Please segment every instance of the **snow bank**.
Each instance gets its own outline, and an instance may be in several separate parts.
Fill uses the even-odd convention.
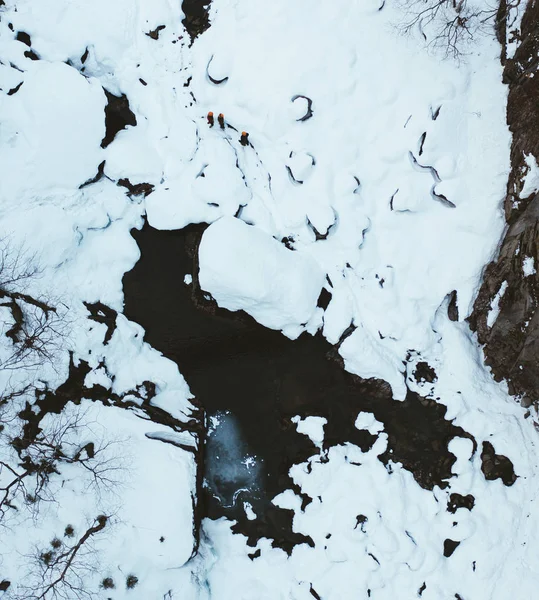
[[[313,259],[307,255],[291,251],[266,233],[235,218],[225,217],[210,226],[203,235],[199,251],[200,268],[199,279],[202,290],[210,293],[221,307],[233,311],[244,310],[263,325],[272,329],[279,329],[294,340],[305,329],[305,325],[315,316],[318,298],[325,280],[324,274]]]

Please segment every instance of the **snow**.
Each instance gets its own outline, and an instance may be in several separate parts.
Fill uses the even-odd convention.
[[[533,155],[525,155],[525,162],[528,168],[523,179],[523,186],[519,196],[522,198],[526,198],[539,191],[539,167]]]
[[[534,257],[527,257],[529,256],[525,257],[522,265],[524,276],[527,277],[536,274],[536,269],[534,265]]]
[[[291,419],[294,424],[295,422],[298,433],[305,435],[317,446],[321,447],[324,440],[324,427],[327,423],[327,419],[322,417],[310,416],[303,419],[298,416],[296,416]]]
[[[289,556],[264,538],[257,543],[260,558],[247,557],[255,550],[223,520],[204,522],[200,553],[192,559],[195,465],[192,436],[145,420],[143,412],[82,400],[98,430],[124,439],[130,475],[116,491],[116,500],[82,492],[80,471],[66,471],[55,481],[59,497],[36,524],[29,517],[1,535],[2,577],[16,578],[35,543],[48,542],[69,521],[81,530],[108,499],[116,510],[113,529],[98,546],[102,565],[87,584],[94,590],[102,577],[136,574],[140,583],[135,593],[118,584],[113,597],[181,598],[185,600],[309,600],[316,593],[325,600],[368,596],[376,600],[418,597],[427,600],[455,597],[494,600],[536,598],[539,570],[533,561],[539,537],[536,413],[528,415],[507,394],[506,386],[493,381],[466,323],[484,267],[493,256],[505,224],[500,208],[509,168],[510,135],[505,124],[506,87],[502,86],[498,44],[487,37],[478,39],[472,53],[459,64],[425,51],[421,36],[398,37],[394,26],[403,16],[391,3],[368,0],[356,3],[314,4],[305,0],[212,1],[211,26],[190,48],[178,2],[108,1],[6,0],[0,23],[0,115],[0,230],[39,256],[42,277],[29,283],[28,293],[50,293],[70,310],[70,331],[54,366],[40,372],[41,385],[58,386],[67,376],[69,351],[92,367],[84,382],[122,395],[147,380],[158,386],[151,403],[184,423],[191,417],[191,392],[178,367],[147,345],[142,328],[119,314],[113,338],[104,346],[105,325],[88,321],[84,302],[100,301],[121,312],[123,307],[122,277],[140,257],[129,230],[141,227],[144,214],[153,228],[177,229],[192,223],[208,222],[200,248],[200,285],[223,309],[245,311],[261,324],[292,337],[319,331],[335,345],[352,324],[356,329],[338,346],[347,370],[366,378],[377,377],[390,382],[395,400],[404,400],[410,350],[437,368],[430,396],[446,406],[448,418],[513,461],[518,479],[510,488],[482,476],[480,455],[466,438],[452,439],[449,450],[457,457],[448,489],[424,490],[401,464],[390,462],[391,474],[378,458],[387,448],[387,434],[372,415],[360,412],[355,425],[378,437],[368,452],[345,443],[290,469],[292,480],[314,499],[303,511],[301,497],[287,489],[272,502],[294,511],[293,530],[311,536],[316,546],[299,545]],[[229,418],[213,415],[208,433],[227,468],[225,482],[242,485],[255,498],[261,466],[244,445]],[[138,125],[121,131],[111,145],[103,150],[105,88],[128,97]],[[129,199],[115,181],[122,177],[156,186],[148,198]],[[297,430],[322,445],[325,419],[311,416],[296,420]],[[538,166],[529,155],[521,197],[538,191]],[[450,493],[473,494],[474,510],[445,511]],[[23,57],[26,46],[14,39],[16,31],[28,31],[41,61]],[[453,324],[446,315],[446,296],[456,289],[460,321]],[[223,112],[230,129],[207,128],[207,111]],[[494,325],[507,285],[505,281],[492,302],[487,325]],[[80,190],[105,159],[105,178]],[[450,559],[443,556],[444,539],[462,542]],[[323,287],[332,294],[327,310],[316,307]],[[256,519],[255,502],[243,502],[247,517]],[[145,34],[161,24],[167,25],[156,41]],[[253,147],[238,144],[241,130],[247,130]],[[171,275],[191,285],[191,276],[176,272],[171,264]],[[536,272],[528,256],[522,264],[526,275]],[[306,113],[311,98],[313,117],[299,121]],[[126,399],[141,407],[144,400],[133,395]],[[217,86],[208,79],[212,77],[229,79]],[[23,82],[16,94],[5,94]]]
[[[232,311],[244,310],[263,325],[272,329],[280,329],[293,340],[305,329],[305,325],[316,315],[316,304],[324,282],[324,274],[313,259],[307,254],[290,251],[269,235],[232,217],[223,217],[208,228],[203,234],[199,250],[200,269],[199,278],[201,289],[210,293],[220,306]]]
[[[496,321],[500,311],[500,303],[505,293],[508,286],[507,280],[501,283],[500,288],[494,297],[491,303],[491,308],[487,316],[487,326],[492,327]]]

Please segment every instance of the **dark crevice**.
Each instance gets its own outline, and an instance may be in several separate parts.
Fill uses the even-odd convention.
[[[443,553],[444,557],[448,558],[452,556],[456,549],[460,544],[460,542],[449,539],[444,540],[444,549]]]
[[[207,65],[206,70],[206,74],[208,78],[213,84],[218,85],[225,83],[230,78],[226,77],[225,77],[221,79],[217,79],[211,76],[209,72],[210,65],[214,57],[213,55],[212,55]]]
[[[475,499],[473,495],[469,494],[465,496],[458,493],[452,493],[448,502],[447,511],[453,514],[460,508],[464,508],[471,511],[475,504]]]

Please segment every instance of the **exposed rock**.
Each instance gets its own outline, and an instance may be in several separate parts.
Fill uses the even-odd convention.
[[[481,456],[482,464],[481,468],[484,475],[487,480],[502,479],[504,485],[509,486],[513,485],[517,478],[514,472],[513,464],[506,456],[496,454],[494,448],[490,442],[483,442]]]
[[[185,17],[182,21],[183,24],[190,36],[192,41],[199,35],[208,29],[210,26],[208,14],[211,0],[183,0],[182,7]]]
[[[150,31],[146,33],[147,36],[155,40],[159,39],[160,30],[161,31],[167,27],[164,25],[160,25],[155,28],[155,29]]]
[[[108,307],[100,302],[93,303],[83,302],[90,313],[90,319],[96,322],[104,324],[107,326],[107,331],[104,338],[104,345],[107,345],[111,338],[116,328],[117,311]]]
[[[445,557],[449,557],[453,554],[456,549],[460,544],[460,542],[449,539],[444,540],[444,551],[443,553]]]
[[[452,493],[448,502],[447,511],[453,514],[460,508],[465,508],[471,511],[475,504],[475,499],[473,495],[469,494],[465,496],[458,493]]]
[[[425,382],[432,383],[437,381],[437,376],[435,371],[426,361],[421,361],[416,364],[413,375],[417,383],[421,383]]]
[[[506,26],[504,14],[506,2],[502,0],[499,13],[498,35],[502,43],[502,62],[504,66],[504,80],[509,86],[507,121],[513,136],[511,152],[511,168],[504,205],[506,219],[509,227],[501,245],[499,256],[486,269],[482,285],[469,320],[471,327],[477,332],[480,343],[484,344],[486,363],[491,367],[496,380],[508,379],[510,393],[520,396],[525,406],[539,400],[539,315],[537,311],[539,280],[533,268],[525,269],[525,261],[532,265],[538,265],[539,259],[538,244],[539,193],[522,197],[523,175],[529,170],[524,157],[531,155],[539,162],[539,128],[533,125],[539,122],[539,37],[539,0],[529,1],[522,22],[518,47],[513,58],[508,58],[505,44]],[[492,303],[505,281],[506,285],[503,297],[499,301],[499,314],[494,322],[495,314],[490,314]]]
[[[101,148],[106,148],[114,139],[117,133],[129,125],[133,126],[137,125],[136,117],[129,107],[129,102],[125,94],[116,96],[105,89],[103,89],[108,101],[105,107],[105,118],[106,132],[101,144]]]
[[[457,301],[457,293],[455,289],[449,296],[448,312],[448,316],[451,321],[459,321],[459,315]]]

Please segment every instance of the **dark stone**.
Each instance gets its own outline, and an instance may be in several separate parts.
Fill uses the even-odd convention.
[[[461,542],[452,540],[447,538],[444,542],[444,557],[450,557],[454,552]]]
[[[30,50],[24,52],[24,56],[32,60],[39,60],[39,56],[32,50]]]
[[[294,102],[298,99],[305,99],[307,102],[307,110],[305,114],[301,118],[297,119],[296,120],[296,121],[301,122],[305,121],[309,119],[313,116],[312,104],[313,104],[312,100],[308,97],[303,95],[294,95],[291,99],[293,103]],[[359,186],[359,181],[358,184]]]
[[[0,583],[0,591],[2,591],[3,592],[8,590],[11,585],[11,582],[8,580],[2,580]]]
[[[148,32],[145,34],[154,40],[158,40],[160,31],[166,28],[166,26],[165,25],[161,25],[155,28],[155,29]]]
[[[84,302],[84,304],[90,313],[90,319],[96,322],[104,324],[107,326],[107,331],[104,338],[104,345],[107,345],[111,338],[116,328],[117,311],[108,307],[100,302],[92,303]]]
[[[197,400],[210,415],[227,409],[235,416],[250,452],[264,463],[263,497],[252,504],[258,518],[249,522],[244,512],[241,494],[234,506],[224,507],[206,488],[199,499],[201,513],[215,520],[223,516],[236,521],[232,529],[247,536],[249,544],[254,545],[262,536],[272,539],[274,545],[290,551],[296,543],[313,543],[292,530],[292,513],[274,506],[270,500],[285,489],[292,489],[299,494],[288,473],[291,466],[313,457],[323,463],[325,455],[305,436],[298,434],[291,417],[321,416],[327,419],[323,450],[348,443],[367,451],[378,437],[354,427],[359,411],[371,412],[383,424],[388,435],[388,450],[378,458],[385,464],[400,462],[424,488],[446,487],[455,458],[446,447],[455,436],[473,439],[467,432],[445,419],[446,407],[410,391],[403,402],[394,402],[389,384],[377,379],[365,380],[344,371],[342,357],[322,337],[305,334],[293,341],[276,331],[264,328],[244,313],[223,311],[200,287],[198,280],[198,247],[205,225],[192,225],[180,231],[158,231],[145,224],[142,230],[131,231],[141,250],[141,260],[124,276],[125,316],[145,327],[145,341],[176,362]],[[185,273],[192,274],[192,283],[189,287],[182,281]],[[343,335],[343,339],[355,329],[352,325]],[[311,499],[303,497],[304,506]]]
[[[317,307],[324,309],[322,310],[326,310],[331,300],[332,296],[332,295],[326,288],[322,288],[320,295],[317,302]]]
[[[364,525],[368,522],[368,518],[364,515],[358,515],[356,518],[356,524],[354,528],[355,530],[359,526],[362,532],[365,533],[365,529]]]
[[[473,508],[475,503],[475,499],[473,495],[469,494],[465,496],[458,493],[452,493],[448,502],[447,507],[447,511],[453,514],[460,508],[465,508],[471,511]]]
[[[21,31],[19,31],[16,36],[16,39],[29,47],[31,47],[31,38],[29,34],[25,32]]]
[[[21,81],[17,86],[11,89],[7,92],[8,97],[9,96],[13,95],[18,92],[22,85],[23,85],[24,81]]]
[[[248,556],[251,560],[253,560],[261,556],[261,551],[262,550],[258,549],[253,553],[249,553]]]
[[[107,104],[105,107],[105,118],[106,132],[101,144],[101,148],[106,148],[114,139],[117,133],[125,128],[129,125],[133,126],[137,125],[136,117],[129,107],[129,102],[125,94],[117,97],[103,88],[107,99]]]
[[[421,383],[425,382],[432,383],[437,381],[437,376],[435,371],[426,361],[421,361],[416,364],[415,369],[413,373],[416,382]]]
[[[505,486],[512,486],[515,482],[517,478],[515,474],[513,465],[509,458],[503,455],[496,454],[494,448],[490,442],[483,442],[481,456],[482,464],[481,469],[486,479],[489,480],[502,479]]]
[[[459,315],[457,303],[457,293],[455,289],[450,295],[448,307],[448,316],[450,320],[455,322],[459,320]]]
[[[312,597],[316,599],[314,600],[322,600],[321,597],[316,591],[311,584],[310,587],[310,593]]]
[[[152,193],[154,189],[154,185],[146,182],[136,184],[132,184],[128,178],[123,178],[118,181],[118,185],[124,187],[128,189],[128,196],[131,197],[142,196],[146,197]]]

